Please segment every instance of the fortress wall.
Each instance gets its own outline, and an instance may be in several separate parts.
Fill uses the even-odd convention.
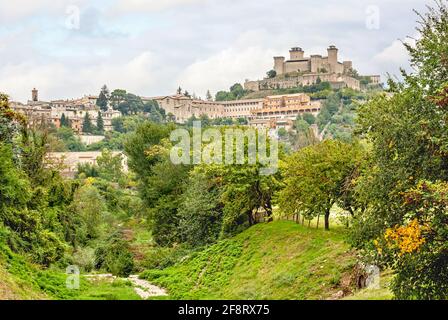
[[[247,90],[255,91],[259,91],[259,81],[246,81],[244,84],[244,89]]]
[[[285,62],[285,64],[284,69],[285,73],[296,72],[298,71],[303,72],[309,72],[310,70],[310,61],[308,60],[304,60],[302,61],[289,61]]]

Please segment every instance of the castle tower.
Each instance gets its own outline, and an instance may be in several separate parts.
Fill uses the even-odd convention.
[[[352,71],[353,66],[352,61],[343,61],[344,73],[346,73],[350,72],[351,69]]]
[[[274,70],[275,70],[277,75],[280,75],[284,73],[284,68],[285,58],[283,57],[274,57]]]
[[[290,53],[290,60],[302,60],[304,57],[304,51],[299,47],[294,47],[289,51]]]
[[[32,93],[32,101],[37,102],[38,100],[38,90],[35,88],[33,88]]]
[[[323,67],[322,56],[320,55],[311,55],[310,58],[310,71],[313,73],[318,73]]]
[[[328,55],[328,63],[331,69],[330,71],[333,72],[335,72],[338,61],[338,49],[333,45],[329,45],[331,46],[327,49]]]

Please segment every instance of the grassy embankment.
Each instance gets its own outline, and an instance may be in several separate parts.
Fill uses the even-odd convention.
[[[143,273],[142,277],[168,290],[172,299],[332,299],[338,291],[353,292],[349,279],[356,261],[354,254],[344,240],[344,228],[336,226],[329,232],[295,224],[290,221],[278,221],[257,225],[232,238],[221,241],[182,260],[173,266],[160,270],[148,270]],[[0,245],[0,299],[139,299],[129,281],[117,280],[113,282],[102,281],[92,282],[81,277],[80,290],[66,289],[66,275],[60,270],[42,270],[30,264],[22,256],[12,253],[5,245]],[[374,290],[362,290],[348,295],[344,299],[389,299],[393,297],[387,288],[392,276],[386,273],[381,279],[381,288]],[[148,243],[148,234],[137,232],[136,242],[146,247]]]
[[[67,288],[66,283],[67,276],[63,271],[57,270],[44,270],[27,262],[22,256],[14,253],[6,246],[0,243],[0,300],[9,299],[38,299],[89,300],[116,300],[139,299],[130,282],[121,280],[92,282],[87,280],[83,277],[80,278],[80,285],[79,289],[71,289]]]
[[[221,241],[200,252],[194,254],[173,266],[160,270],[154,269],[143,272],[141,277],[168,290],[171,298],[176,299],[330,299],[339,291],[349,292],[354,289],[349,287],[349,279],[356,261],[355,255],[344,240],[344,227],[335,227],[329,232],[296,224],[290,221],[277,221],[257,225],[232,238]]]

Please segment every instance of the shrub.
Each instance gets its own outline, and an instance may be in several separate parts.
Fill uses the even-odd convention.
[[[134,262],[133,255],[130,251],[129,245],[127,241],[123,237],[122,232],[115,232],[104,244],[98,247],[95,251],[95,267],[98,269],[103,269],[107,271],[112,273],[113,275],[126,277],[130,275],[134,268]]]

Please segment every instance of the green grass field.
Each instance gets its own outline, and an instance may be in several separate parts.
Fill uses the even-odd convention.
[[[348,245],[344,241],[344,228],[336,227],[329,232],[296,224],[291,221],[274,221],[276,222],[259,224],[230,239],[223,240],[171,267],[161,270],[146,270],[141,277],[169,290],[170,298],[177,299],[327,299],[340,290],[343,278],[350,274],[356,260]]]

